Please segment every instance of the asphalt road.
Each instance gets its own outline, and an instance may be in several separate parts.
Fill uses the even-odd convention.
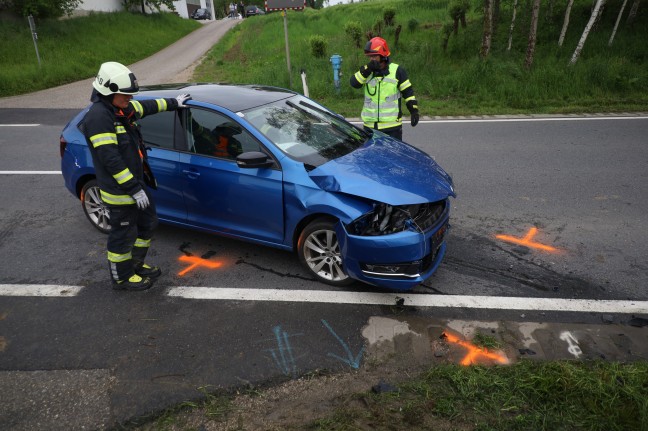
[[[454,201],[447,257],[437,273],[406,298],[405,307],[396,306],[394,296],[359,284],[336,290],[311,280],[293,254],[164,225],[153,240],[152,259],[166,270],[154,289],[140,293],[111,291],[104,258],[106,238],[88,224],[78,201],[66,191],[59,173],[58,135],[75,110],[61,104],[45,108],[43,100],[57,101],[56,92],[65,91],[72,108],[85,105],[89,80],[74,91],[57,89],[32,107],[36,96],[23,97],[22,109],[0,109],[0,257],[0,286],[56,286],[57,296],[0,295],[0,429],[101,429],[201,396],[200,387],[210,390],[271,383],[324,369],[341,373],[363,367],[372,343],[381,338],[376,321],[386,322],[392,338],[406,327],[426,335],[433,326],[499,328],[516,323],[520,341],[507,354],[515,361],[518,347],[530,346],[529,336],[544,346],[544,358],[559,358],[560,342],[566,355],[581,356],[572,343],[579,337],[583,355],[601,357],[601,348],[577,334],[605,323],[617,335],[622,332],[636,344],[619,344],[607,358],[648,359],[648,354],[636,348],[647,329],[631,332],[625,324],[642,313],[603,311],[595,306],[606,301],[646,304],[648,232],[645,228],[648,213],[646,115],[623,118],[525,119],[477,121],[426,121],[405,131],[405,140],[430,154],[453,175],[459,196]],[[271,292],[281,296],[279,301],[203,299],[170,295],[174,289],[194,286],[216,291]],[[586,300],[595,308],[559,312],[532,306],[541,300],[575,300]],[[203,256],[221,263],[218,269],[196,268],[188,272],[182,256]],[[338,302],[304,302],[303,293],[327,295]],[[495,236],[527,237],[532,228],[538,229],[524,246]],[[507,308],[506,298],[528,300],[528,308]],[[421,305],[427,297],[435,301],[468,301],[450,306]],[[478,301],[502,297],[501,306],[479,307]],[[18,106],[17,99],[0,99],[0,107]],[[545,328],[542,336],[534,334],[527,325]],[[394,303],[370,302],[380,295]],[[537,243],[555,248],[551,252],[536,248]],[[574,338],[564,337],[564,328],[574,330]],[[394,352],[410,352],[403,343]],[[356,294],[356,300],[346,300],[348,292]]]
[[[370,297],[376,290],[360,284],[340,291],[312,281],[293,254],[163,225],[152,243],[152,259],[166,270],[152,291],[135,294],[110,290],[104,256],[105,237],[88,224],[77,200],[64,189],[60,174],[43,172],[59,170],[58,134],[73,110],[2,111],[3,124],[40,124],[36,126],[2,126],[0,171],[37,171],[29,174],[0,174],[0,194],[5,202],[0,212],[0,285],[36,285],[83,286],[78,295],[67,297],[0,296],[0,371],[8,429],[62,429],[45,420],[43,428],[33,421],[37,401],[64,416],[72,414],[79,425],[99,427],[126,421],[202,395],[197,388],[226,388],[265,384],[323,369],[339,372],[360,368],[367,343],[366,329],[371,319],[397,317],[399,322],[430,320],[486,322],[546,322],[597,326],[603,313],[508,310],[461,307],[406,307],[395,312],[393,306],[350,303],[320,303],[186,299],[169,295],[172,289],[184,286],[285,292],[289,301],[292,292],[356,293]],[[648,118],[623,119],[459,122],[426,122],[404,132],[406,140],[433,155],[455,178],[459,198],[453,201],[452,226],[446,259],[436,275],[414,290],[421,295],[495,297],[646,301],[646,267],[648,192],[645,188],[648,151],[644,143]],[[534,240],[560,250],[550,253],[497,240],[496,233],[523,237],[531,227],[539,228]],[[218,269],[198,268],[180,276],[187,267],[180,257],[189,255],[208,257],[223,264]],[[36,398],[43,387],[66,394],[77,392],[81,386],[87,395],[61,406],[59,397]],[[613,314],[606,318],[622,325],[635,315]]]

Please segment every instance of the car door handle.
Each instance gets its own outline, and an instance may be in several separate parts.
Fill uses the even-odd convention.
[[[188,176],[189,178],[194,179],[198,178],[200,175],[201,174],[197,171],[195,170],[183,170],[182,172]]]

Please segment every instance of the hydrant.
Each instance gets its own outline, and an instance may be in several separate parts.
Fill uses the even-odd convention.
[[[342,75],[341,70],[342,57],[337,54],[335,54],[330,57],[330,62],[332,63],[333,67],[334,83],[337,90],[339,90],[340,86],[340,76]]]

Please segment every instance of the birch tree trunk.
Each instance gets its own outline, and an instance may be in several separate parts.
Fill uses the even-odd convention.
[[[573,5],[573,0],[569,0],[569,1],[565,14],[563,26],[561,32],[559,39],[558,46],[562,46],[565,37],[569,22],[570,16],[570,12]]]
[[[534,59],[534,55],[536,43],[537,33],[537,28],[539,13],[540,4],[540,0],[534,0],[532,9],[531,24],[526,55],[525,64],[526,69],[530,69]]]
[[[629,13],[629,15],[625,23],[629,25],[633,23],[636,16],[640,1],[641,0],[634,0],[633,4]]]
[[[607,46],[611,46],[618,28],[619,23],[628,0],[624,0],[620,10],[616,21],[610,38]]]
[[[569,64],[572,65],[576,63],[579,57],[586,40],[591,29],[594,23],[596,22],[602,6],[605,2],[605,0],[596,0],[596,3],[589,20],[586,26],[579,42],[574,52]]]
[[[510,51],[512,45],[512,41],[513,33],[516,17],[516,12],[517,8],[518,0],[514,0],[511,24],[509,32],[509,37],[508,42],[507,51]]]
[[[480,50],[480,55],[484,60],[489,54],[491,46],[492,34],[492,0],[484,0],[484,20],[483,33],[482,46]]]

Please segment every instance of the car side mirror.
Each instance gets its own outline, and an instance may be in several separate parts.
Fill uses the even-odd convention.
[[[265,153],[257,151],[251,151],[240,154],[241,155],[237,156],[236,161],[237,165],[241,168],[264,168],[269,167],[273,165],[274,161],[265,154]]]

